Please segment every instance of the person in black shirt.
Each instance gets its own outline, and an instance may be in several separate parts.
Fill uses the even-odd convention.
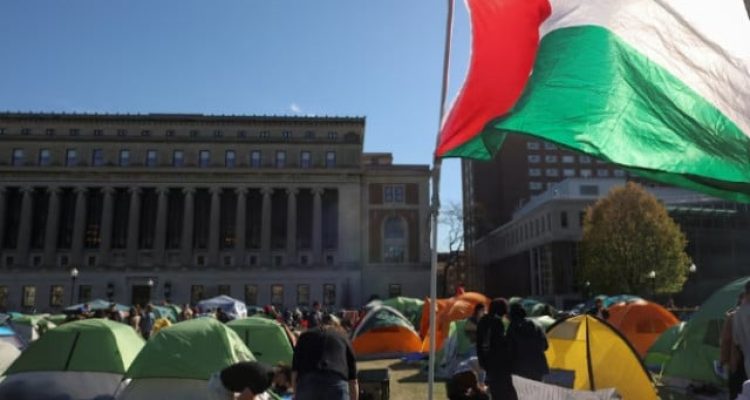
[[[542,328],[532,321],[526,318],[526,313],[522,305],[517,303],[510,306],[510,323],[507,332],[507,337],[510,345],[512,356],[512,370],[513,374],[521,376],[525,378],[541,382],[544,375],[549,373],[549,369],[546,358],[545,353],[548,347],[546,336]]]
[[[477,354],[480,365],[487,373],[487,381],[492,399],[513,400],[519,400],[512,382],[512,363],[510,345],[505,333],[503,318],[508,313],[508,302],[502,298],[497,298],[491,302],[488,314],[482,317],[477,328]]]
[[[295,400],[358,400],[357,368],[353,350],[349,341],[340,328],[336,326],[332,319],[326,319],[322,326],[304,332],[299,338],[294,352],[292,364]]]
[[[263,363],[255,362],[239,362],[223,369],[219,372],[214,374],[209,381],[209,390],[212,395],[212,399],[258,400],[260,398],[269,398],[264,394],[271,385],[274,373],[273,369]],[[237,398],[235,394],[240,394]]]

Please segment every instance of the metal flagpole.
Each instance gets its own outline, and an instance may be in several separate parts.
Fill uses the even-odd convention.
[[[431,218],[431,259],[430,282],[430,309],[429,346],[428,387],[428,399],[433,400],[436,362],[436,326],[437,292],[438,221],[440,205],[439,187],[442,158],[435,156],[431,176],[432,183]],[[454,0],[448,0],[448,11],[447,15],[443,70],[438,129],[435,149],[437,150],[440,138],[440,130],[444,116],[448,82],[454,6]]]

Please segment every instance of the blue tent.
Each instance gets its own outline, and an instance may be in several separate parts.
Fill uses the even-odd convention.
[[[197,307],[201,313],[209,312],[217,309],[221,309],[232,318],[242,318],[247,317],[247,308],[244,302],[225,295],[221,295],[213,298],[201,301],[197,305]]]

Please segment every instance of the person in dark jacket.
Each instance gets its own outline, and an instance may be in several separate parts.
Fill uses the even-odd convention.
[[[510,322],[507,332],[507,336],[511,350],[512,368],[512,373],[529,379],[541,382],[544,375],[549,373],[549,369],[545,355],[548,345],[545,333],[542,328],[532,321],[526,318],[526,313],[522,305],[517,303],[510,306]]]
[[[610,315],[608,310],[604,307],[602,298],[596,298],[594,307],[589,310],[588,314],[604,320],[608,320]]]
[[[489,390],[493,399],[510,400],[517,400],[518,397],[512,382],[512,355],[508,339],[505,332],[505,326],[503,318],[508,312],[508,302],[502,298],[497,298],[491,302],[488,314],[480,320],[477,330],[477,354],[480,365],[487,373],[486,381],[489,386]]]

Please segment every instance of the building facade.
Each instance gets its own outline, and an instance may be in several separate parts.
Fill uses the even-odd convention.
[[[305,305],[317,300],[329,306],[356,306],[372,295],[399,295],[426,296],[429,278],[428,207],[428,165],[394,165],[390,154],[363,154],[365,118],[172,115],[81,115],[0,113],[0,290],[0,307],[7,310],[55,310],[72,302],[104,297],[128,304],[162,300],[184,304],[224,293],[253,304]],[[80,273],[75,278],[69,274],[74,268]]]
[[[624,179],[606,178],[574,178],[558,183],[516,211],[511,221],[497,228],[479,240],[475,248],[478,267],[489,277],[486,288],[488,294],[495,296],[533,296],[547,299],[561,307],[579,301],[585,291],[576,275],[580,261],[579,244],[583,237],[582,222],[586,207],[593,205],[598,199],[607,195],[613,187],[626,184]],[[750,221],[750,209],[749,205],[730,202],[686,190],[668,187],[646,188],[662,202],[672,218],[678,223],[688,239],[686,251],[698,268],[690,277],[682,293],[676,299],[682,304],[698,304],[717,289],[737,277],[750,275],[750,238],[746,234]]]
[[[516,211],[560,181],[571,178],[622,178],[626,176],[626,172],[614,166],[586,155],[561,148],[554,144],[525,135],[509,134],[495,157],[489,161],[463,160],[462,165],[465,245],[467,260],[469,286],[480,290],[489,277],[484,276],[482,268],[476,268],[477,262],[475,249],[477,241],[498,227],[511,221]]]

